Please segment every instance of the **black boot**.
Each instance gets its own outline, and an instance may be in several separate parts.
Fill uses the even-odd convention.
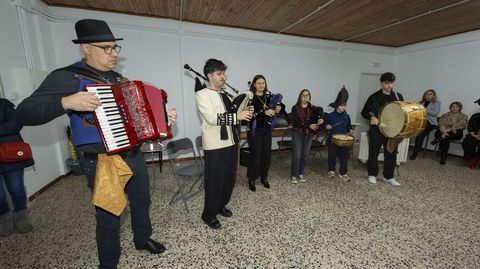
[[[269,187],[270,189],[270,186],[267,180],[268,179],[265,179],[261,178],[260,180],[263,186],[268,189]]]
[[[249,189],[253,192],[257,191],[256,190],[255,183],[255,179],[249,179],[248,183],[249,187]]]
[[[445,163],[446,165],[446,161],[448,152],[441,152],[441,155],[440,164],[444,165]]]
[[[415,160],[417,157],[418,152],[414,151],[411,155],[409,159],[411,160]]]

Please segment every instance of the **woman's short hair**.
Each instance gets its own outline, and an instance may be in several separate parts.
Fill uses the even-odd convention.
[[[459,107],[459,111],[461,111],[463,108],[463,106],[461,102],[457,101],[453,102],[452,102],[449,107],[450,111],[451,110],[453,105],[457,105]]]

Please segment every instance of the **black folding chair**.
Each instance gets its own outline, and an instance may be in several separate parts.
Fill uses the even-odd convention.
[[[202,136],[197,136],[195,140],[196,149],[200,160],[203,166],[204,166],[204,159],[202,155],[203,149],[203,147]]]
[[[277,141],[278,148],[277,151],[278,152],[277,159],[280,155],[281,156],[283,150],[291,150],[292,148],[292,139],[293,129],[291,128],[287,128],[282,136],[280,141]]]
[[[179,200],[183,201],[187,214],[189,211],[187,201],[201,190],[201,185],[204,172],[204,167],[202,161],[197,156],[194,149],[192,141],[188,138],[182,138],[182,139],[171,141],[167,144],[167,152],[170,162],[177,184],[177,190],[170,201],[170,205]],[[191,163],[179,160],[179,155],[192,154],[195,162]],[[200,183],[197,189],[193,188]]]

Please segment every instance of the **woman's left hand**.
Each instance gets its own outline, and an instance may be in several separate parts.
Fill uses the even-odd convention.
[[[273,117],[275,115],[275,111],[271,109],[267,109],[265,112],[265,115],[268,116]]]
[[[276,105],[275,109],[275,113],[277,113],[278,114],[281,110],[281,106],[277,105]]]

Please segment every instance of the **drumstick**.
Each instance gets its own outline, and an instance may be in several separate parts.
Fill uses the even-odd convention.
[[[332,124],[332,128],[345,122],[343,121],[337,123],[333,125]]]
[[[384,128],[384,127],[388,126],[384,123],[380,123],[379,126],[380,127]]]

